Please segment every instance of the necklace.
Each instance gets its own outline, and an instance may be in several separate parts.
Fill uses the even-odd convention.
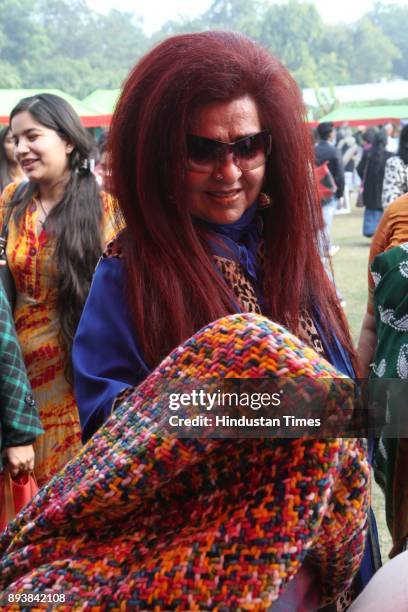
[[[44,215],[44,219],[43,220],[39,219],[39,223],[43,226],[45,225],[47,219],[48,213],[45,209],[40,196],[38,196],[38,201],[41,209]]]

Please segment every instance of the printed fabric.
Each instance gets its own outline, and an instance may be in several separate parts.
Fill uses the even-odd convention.
[[[386,406],[390,421],[396,423],[400,409],[406,411],[406,384],[402,385],[397,382],[408,379],[408,241],[376,257],[372,265],[372,274],[375,285],[374,296],[375,314],[377,334],[377,344],[372,371],[372,390],[381,405]],[[394,437],[381,437],[375,458],[375,477],[385,491],[387,523],[393,539],[392,556],[401,551],[408,534],[408,477],[406,468],[408,461],[408,439],[399,437],[398,430]]]
[[[382,204],[384,209],[395,200],[404,194],[408,192],[408,164],[404,163],[402,159],[398,156],[393,156],[387,160],[384,174],[382,194]]]
[[[55,245],[54,241],[48,237],[45,228],[38,236],[36,228],[39,209],[35,196],[17,228],[13,217],[10,221],[7,245],[7,259],[17,288],[17,300],[14,316],[16,331],[23,355],[34,397],[45,433],[37,438],[35,445],[37,482],[41,486],[81,449],[81,436],[78,412],[72,386],[64,378],[64,368],[66,356],[59,343],[59,324],[57,310],[56,270],[54,253]],[[104,209],[102,233],[108,241],[114,234],[110,219],[111,198],[103,194],[103,205]],[[17,186],[14,182],[6,188],[0,202],[0,222],[4,212],[4,205],[10,201]]]
[[[404,194],[389,206],[386,209],[380,221],[371,243],[368,266],[368,299],[367,310],[370,314],[374,314],[373,295],[375,285],[373,277],[371,273],[371,266],[376,256],[390,249],[408,241],[408,194]]]

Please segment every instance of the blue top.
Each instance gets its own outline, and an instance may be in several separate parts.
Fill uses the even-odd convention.
[[[74,373],[75,392],[79,411],[83,441],[87,441],[107,419],[111,413],[114,399],[125,388],[139,384],[150,372],[139,348],[127,303],[124,286],[124,265],[123,260],[114,257],[102,259],[97,267],[89,294],[82,314],[74,340],[72,354]]]
[[[256,283],[258,280],[258,267],[256,257],[261,238],[261,229],[256,216],[258,205],[256,201],[251,207],[244,212],[240,219],[230,224],[218,224],[212,223],[198,219],[194,219],[195,224],[203,226],[213,234],[216,239],[208,241],[213,254],[233,260],[241,264],[249,278]]]
[[[76,396],[84,441],[88,440],[107,419],[111,413],[113,403],[117,395],[126,388],[138,385],[151,372],[144,360],[137,338],[136,332],[127,303],[125,291],[125,268],[123,260],[116,257],[108,257],[101,260],[96,269],[91,288],[78,327],[74,341],[72,353]],[[254,203],[239,220],[232,224],[218,225],[196,220],[195,223],[204,224],[216,237],[209,245],[215,255],[225,256],[241,264],[245,272],[252,282],[262,308],[262,298],[259,294],[258,272],[256,257],[261,236],[261,230],[256,218],[257,203]],[[352,377],[354,373],[348,355],[336,339],[333,346],[328,343],[319,324],[319,316],[315,313],[314,320],[329,361],[343,373]],[[238,304],[236,304],[237,312],[240,312]]]

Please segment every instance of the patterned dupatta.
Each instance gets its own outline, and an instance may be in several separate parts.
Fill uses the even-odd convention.
[[[387,409],[393,422],[397,422],[398,411],[406,408],[406,385],[398,384],[397,380],[408,379],[408,243],[404,243],[379,255],[374,259],[371,272],[375,284],[374,302],[377,336],[377,345],[371,375],[373,393],[379,394],[383,406],[387,395]],[[408,456],[408,439],[396,437],[381,437],[376,453],[374,465],[376,479],[385,492],[387,523],[393,538],[393,548],[389,556],[396,556],[406,545],[408,534],[408,474],[407,470]]]

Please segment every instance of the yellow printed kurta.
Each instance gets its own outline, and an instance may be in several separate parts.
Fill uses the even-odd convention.
[[[7,244],[7,259],[15,281],[17,292],[17,300],[15,312],[15,323],[27,370],[45,433],[37,438],[35,445],[35,472],[39,485],[43,485],[71,459],[81,448],[81,434],[78,412],[72,386],[66,380],[64,376],[65,355],[58,340],[60,328],[56,307],[57,299],[57,273],[54,252],[56,242],[48,237],[44,228],[38,236],[36,231],[38,211],[38,203],[34,197],[17,227],[13,219],[10,220]],[[102,193],[102,199],[104,211],[102,225],[102,240],[110,240],[114,234],[111,211],[112,203],[110,196]],[[12,183],[4,190],[0,216],[4,216],[3,205],[11,199],[17,185]]]

